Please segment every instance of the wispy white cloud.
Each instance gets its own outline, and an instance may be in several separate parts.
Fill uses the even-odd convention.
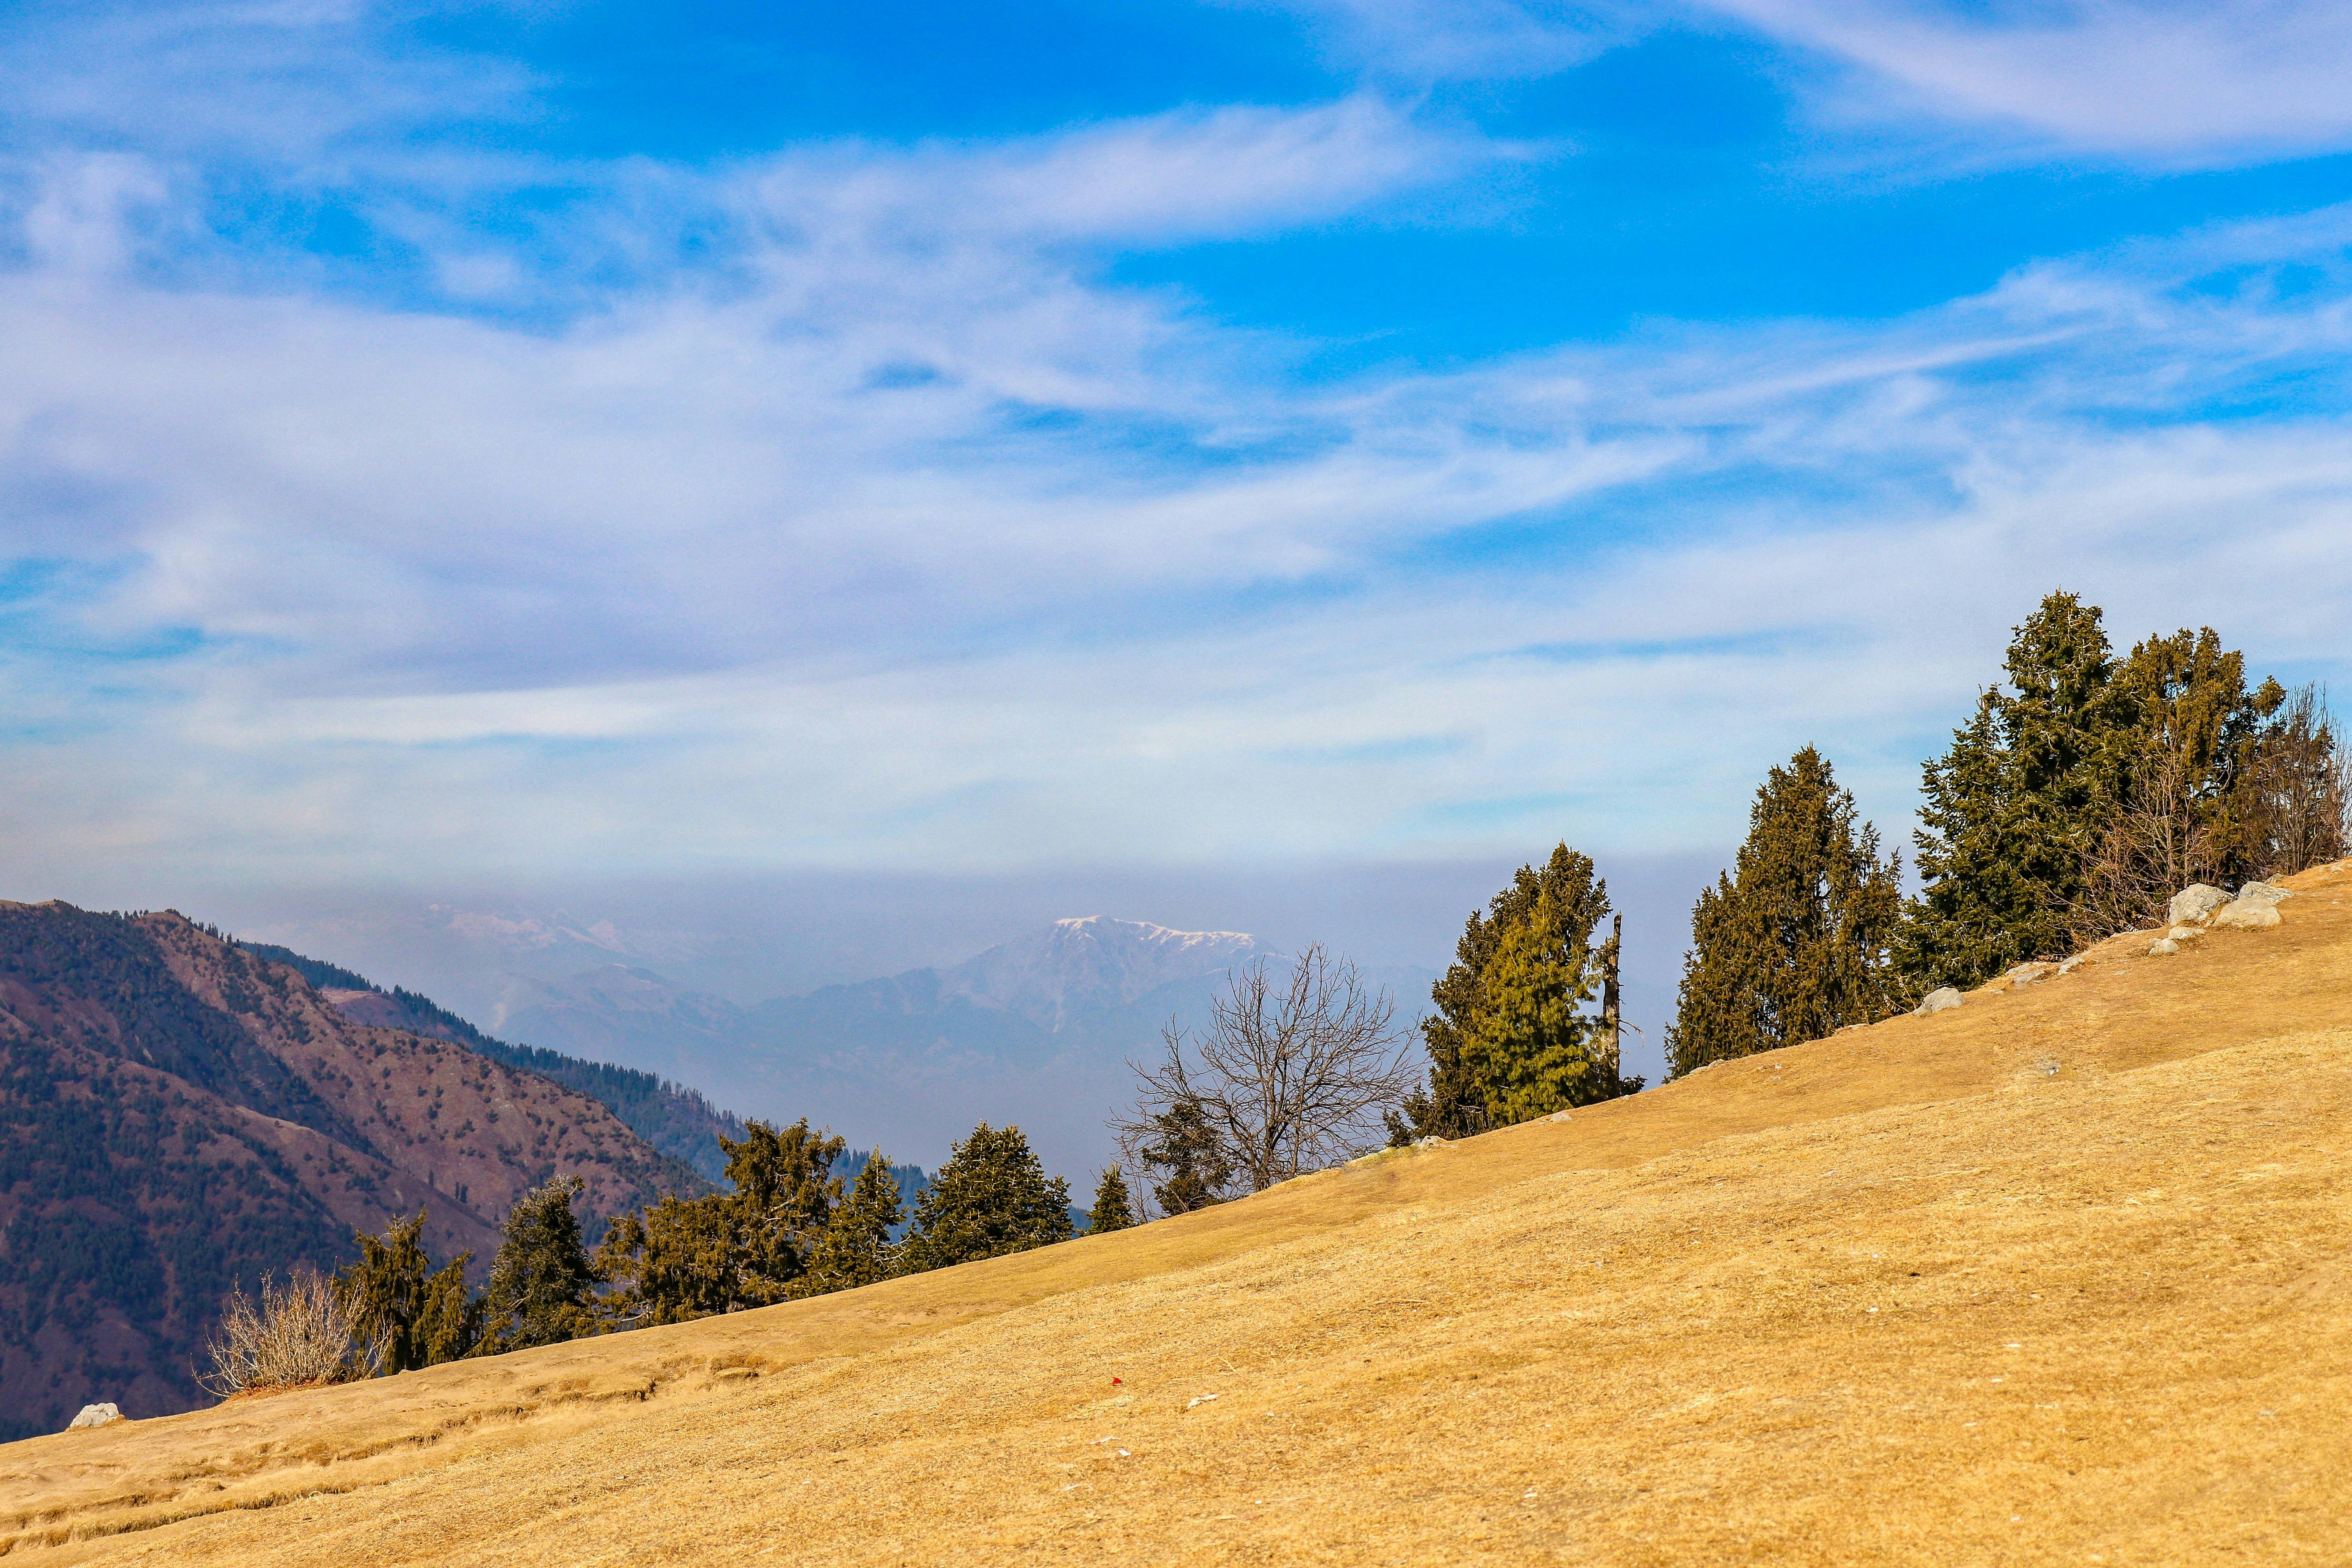
[[[1211,0],[1238,8],[1279,10],[1301,17],[1333,60],[1384,74],[1420,81],[1541,76],[1580,65],[1654,25],[1654,14],[1634,0]]]
[[[0,282],[0,475],[21,498],[16,551],[111,563],[26,608],[19,623],[92,651],[16,658],[13,710],[36,728],[8,810],[56,853],[394,873],[425,865],[1003,864],[1354,853],[1472,853],[1569,827],[1596,845],[1672,849],[1731,832],[1751,776],[1800,742],[1831,743],[1883,816],[1902,811],[1919,751],[1994,666],[2000,630],[2056,582],[2091,591],[2126,635],[2189,619],[2224,621],[2266,662],[2338,668],[2347,653],[2328,606],[2352,587],[2348,283],[2341,215],[2197,235],[2026,270],[1990,293],[1888,324],[1691,329],[1433,374],[1315,384],[1166,300],[1091,281],[1052,237],[987,231],[956,205],[925,227],[930,191],[990,178],[991,151],[967,170],[933,153],[935,187],[886,159],[860,195],[872,221],[807,239],[770,225],[718,282],[652,289],[556,332],[284,295],[164,292],[114,272],[47,268]],[[2248,421],[2235,413],[2291,382],[2306,413]]]
[[[1760,767],[1808,740],[1832,744],[1883,816],[1903,811],[1920,749],[1992,667],[2001,630],[2054,582],[2091,591],[2127,630],[2214,618],[2265,661],[2339,669],[2348,652],[2326,608],[2352,586],[2350,225],[2340,211],[2209,231],[2026,269],[1988,293],[1893,321],[1675,329],[1432,372],[1309,376],[1300,344],[1223,327],[1178,294],[1108,282],[1107,255],[1370,214],[1527,153],[1425,123],[1372,93],[1317,106],[1191,110],[999,142],[811,148],[720,168],[448,166],[349,194],[419,259],[415,289],[389,300],[212,228],[204,173],[172,146],[28,153],[6,211],[18,262],[0,278],[0,687],[16,734],[0,817],[22,876],[112,860],[371,877],[572,866],[924,865],[1483,853],[1567,829],[1594,847],[1675,848],[1728,835]],[[471,224],[467,203],[561,187],[543,228]]]
[[[2337,151],[2352,145],[2352,98],[2341,87],[2352,71],[2352,12],[2325,0],[2263,0],[2223,6],[2187,0],[2062,0],[1984,5],[1952,0],[1264,0],[1302,17],[1334,51],[1375,72],[1421,81],[1523,78],[1570,70],[1618,46],[1664,29],[1743,26],[1798,50],[1780,73],[1818,115],[1871,137],[1936,145],[1941,156],[1972,159],[2095,155],[2172,165],[2229,164]],[[1895,150],[1872,142],[1870,156],[1885,159]]]
[[[2352,144],[2352,98],[2342,88],[2352,68],[2352,13],[2323,0],[2269,0],[2222,6],[2170,0],[2064,0],[2055,5],[1964,5],[1931,0],[1705,0],[1703,4],[1853,68],[1841,99],[1845,109],[1878,119],[1927,114],[1991,126],[2056,150],[2083,150],[2190,163],[2221,163],[2337,150]]]

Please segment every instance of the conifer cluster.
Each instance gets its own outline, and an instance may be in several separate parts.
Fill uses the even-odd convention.
[[[362,1373],[388,1374],[446,1362],[849,1289],[909,1273],[1066,1240],[1074,1231],[1066,1183],[1047,1178],[1019,1128],[978,1126],[919,1197],[910,1224],[887,1155],[874,1151],[845,1194],[831,1167],[845,1151],[844,1140],[811,1130],[805,1119],[785,1129],[753,1121],[740,1141],[722,1139],[732,1190],[691,1199],[667,1196],[641,1214],[614,1215],[593,1255],[575,1205],[584,1185],[576,1175],[555,1178],[520,1199],[510,1212],[482,1290],[467,1289],[466,1254],[435,1270],[420,1244],[425,1215],[396,1220],[380,1236],[357,1236],[361,1257],[332,1281],[335,1298],[352,1323]],[[1132,1218],[1097,1196],[1097,1228],[1118,1229]]]
[[[2000,681],[1986,689],[1944,754],[1924,764],[1917,895],[1903,902],[1897,864],[1811,747],[1769,773],[1733,868],[1700,895],[1668,1052],[1675,1074],[1884,1017],[1937,985],[1977,985],[2024,961],[2061,958],[2093,941],[2160,918],[2172,893],[2195,881],[2229,885],[2303,869],[2345,853],[2352,766],[2318,689],[2248,684],[2244,658],[2209,627],[2147,637],[2116,658],[2097,607],[2058,590],[2013,631]]]

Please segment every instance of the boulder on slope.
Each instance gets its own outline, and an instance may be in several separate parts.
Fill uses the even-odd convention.
[[[2274,902],[2242,899],[2223,908],[2213,916],[2211,923],[2215,928],[2261,929],[2278,926],[2283,920]]]
[[[2205,917],[2231,901],[2231,896],[2219,888],[2204,883],[2195,883],[2174,895],[2168,905],[2169,923],[2175,925],[2199,922]]]

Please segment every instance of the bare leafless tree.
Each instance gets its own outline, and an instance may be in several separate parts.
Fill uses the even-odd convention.
[[[2346,851],[2346,751],[2341,735],[2328,710],[2324,689],[2311,683],[2293,689],[2263,731],[2248,781],[2251,798],[2246,814],[2251,868],[2260,877],[2286,876],[2337,858]]]
[[[2196,881],[2234,886],[2246,880],[2292,874],[2341,857],[2347,850],[2347,795],[2352,795],[2352,763],[2320,687],[2308,685],[2288,691],[2252,740],[2242,771],[2225,793],[2202,792],[2179,732],[2168,728],[2152,733],[2132,769],[2123,804],[2115,809],[2084,861],[2084,889],[2072,911],[2073,934],[2084,945],[2119,931],[2161,921],[2172,894]]]
[[[2084,861],[2084,886],[2072,910],[2070,923],[2076,943],[2084,946],[2118,932],[2159,921],[2172,895],[2190,883],[2220,878],[2224,847],[2221,834],[2193,795],[2189,765],[2178,748],[2158,743],[2144,752],[2133,772],[2126,804],[2114,812]]]
[[[1385,1141],[1381,1113],[1399,1105],[1412,1085],[1407,1068],[1409,1037],[1394,1025],[1395,1005],[1385,991],[1368,986],[1352,962],[1331,958],[1317,944],[1299,953],[1285,977],[1262,958],[1234,972],[1224,994],[1213,1000],[1209,1026],[1195,1037],[1171,1023],[1163,1032],[1163,1054],[1155,1066],[1133,1065],[1141,1083],[1134,1112],[1113,1126],[1131,1163],[1171,1171],[1175,1182],[1252,1191],[1340,1161]],[[1197,1206],[1196,1193],[1172,1185],[1159,1206]]]

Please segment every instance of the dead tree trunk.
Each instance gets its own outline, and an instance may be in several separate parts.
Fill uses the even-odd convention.
[[[1622,1082],[1621,1044],[1621,1003],[1619,976],[1622,913],[1612,915],[1612,935],[1602,950],[1603,986],[1601,1022],[1609,1079],[1608,1091],[1612,1098],[1618,1094]]]

